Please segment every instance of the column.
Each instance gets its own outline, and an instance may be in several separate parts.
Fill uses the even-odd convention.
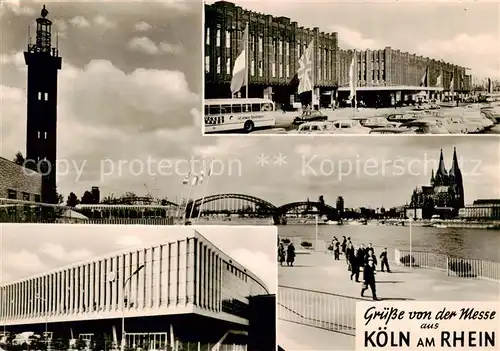
[[[163,248],[160,244],[157,249],[158,253],[157,267],[156,274],[157,274],[156,281],[157,286],[156,287],[156,301],[154,307],[159,307],[161,306],[162,298],[162,287],[163,281],[162,277],[163,273]]]
[[[79,282],[78,286],[79,298],[78,313],[82,313],[83,312],[84,302],[84,294],[85,286],[84,282],[85,272],[85,266],[83,265],[79,267]]]
[[[110,294],[108,301],[109,301],[109,310],[111,311],[115,310],[116,306],[116,292],[117,294],[116,287],[116,282],[118,278],[117,273],[118,273],[115,268],[116,266],[116,257],[111,257],[109,261],[110,266],[108,271],[112,273],[109,273],[114,275],[114,280],[112,281],[107,280],[107,285],[109,286],[109,290]]]
[[[142,294],[143,300],[142,298],[141,308],[145,308],[147,304],[146,299],[147,301],[147,276],[146,272],[150,264],[147,261],[147,254],[148,250],[144,248],[143,253],[143,263],[145,266],[139,274],[141,273],[143,274],[142,283]]]
[[[170,277],[169,273],[170,267],[170,259],[169,255],[170,253],[169,248],[169,244],[161,245],[161,253],[162,261],[161,268],[162,266],[161,278],[162,282],[161,283],[161,306],[167,306],[169,302],[169,287]]]
[[[95,262],[92,262],[89,266],[90,269],[88,289],[89,289],[89,305],[90,311],[94,312],[95,310],[94,300],[95,284]]]
[[[320,88],[318,87],[319,88],[314,88],[314,91],[312,104],[314,107],[314,109],[319,109],[320,99]]]
[[[99,309],[104,312],[105,304],[105,299],[106,295],[105,286],[106,286],[105,281],[105,273],[106,275],[105,264],[106,260],[104,259],[99,261]]]
[[[53,273],[51,275],[51,282],[50,287],[51,291],[50,298],[51,301],[50,306],[51,315],[54,315],[55,313],[56,300],[55,296],[56,292],[56,275],[57,274]]]
[[[144,278],[144,299],[143,308],[149,308],[150,306],[151,290],[151,268],[152,263],[151,254],[151,249],[145,249],[144,252],[144,261],[145,267],[143,268]]]

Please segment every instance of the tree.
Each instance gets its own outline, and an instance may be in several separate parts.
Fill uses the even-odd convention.
[[[85,340],[81,339],[77,339],[77,340],[75,344],[75,349],[78,350],[82,350],[86,348],[87,348],[87,342]]]
[[[75,193],[73,192],[71,192],[67,200],[66,205],[70,207],[75,207],[79,202],[79,201]]]
[[[92,204],[94,203],[94,199],[90,191],[85,191],[81,199],[80,203],[83,204]]]
[[[69,348],[69,340],[61,337],[60,337],[58,338],[57,338],[51,343],[52,349],[57,350],[68,350]]]
[[[103,198],[101,202],[104,204],[115,204],[117,199],[115,198],[114,194],[111,194]]]
[[[15,155],[13,162],[18,165],[23,166],[25,162],[25,158],[24,157],[20,151],[18,151]]]
[[[64,201],[64,197],[63,195],[58,193],[56,189],[56,200],[58,205],[59,203],[59,205],[63,203]]]

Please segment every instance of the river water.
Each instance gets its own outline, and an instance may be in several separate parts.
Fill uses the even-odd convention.
[[[420,227],[412,226],[412,250],[429,252],[457,257],[482,259],[500,262],[500,230],[472,229],[456,229],[450,228],[444,229],[429,227]],[[335,235],[340,241],[343,236],[350,237],[354,245],[371,243],[375,246],[392,247],[403,249],[409,249],[410,235],[410,228],[406,226],[399,226],[370,224],[368,225],[318,225],[318,240],[330,241]],[[293,224],[289,225],[278,226],[278,233],[280,238],[295,237],[300,237],[304,240],[314,242],[316,234],[316,225],[307,225]]]
[[[412,251],[424,251],[456,257],[482,259],[500,262],[500,230],[440,228],[412,226]],[[335,235],[340,241],[343,236],[350,237],[354,245],[371,243],[375,246],[390,247],[409,250],[410,234],[409,226],[378,225],[374,222],[367,225],[318,225],[318,239],[329,242]],[[282,238],[300,237],[304,240],[312,242],[315,240],[316,226],[312,224],[289,224],[278,226],[278,235]],[[243,225],[258,226],[271,224],[271,219],[234,219],[230,221],[214,220],[199,220],[198,225],[222,225],[226,226]]]

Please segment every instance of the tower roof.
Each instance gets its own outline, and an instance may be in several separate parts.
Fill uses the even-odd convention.
[[[461,171],[459,167],[458,159],[457,157],[456,148],[454,148],[453,159],[451,168],[449,172],[450,176],[457,178],[462,176]]]
[[[447,176],[448,172],[447,173],[446,168],[444,162],[443,150],[441,148],[439,164],[438,169],[436,173],[436,177]]]

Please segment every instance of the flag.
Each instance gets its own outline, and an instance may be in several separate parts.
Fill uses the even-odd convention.
[[[233,95],[240,91],[242,87],[248,84],[248,79],[247,74],[248,64],[247,60],[248,50],[248,46],[249,28],[247,23],[242,40],[242,49],[240,54],[237,58],[234,64],[230,89]]]
[[[420,85],[422,87],[426,87],[427,85],[428,68],[426,68],[426,69],[423,76],[422,77]]]
[[[194,186],[198,184],[198,176],[196,175],[194,176],[193,177],[191,181],[191,186]]]
[[[441,72],[437,78],[436,85],[436,87],[441,87],[443,86],[442,81],[442,74]]]
[[[306,49],[302,56],[300,57],[299,62],[299,68],[297,72],[298,80],[299,78],[298,94],[309,91],[313,91],[313,81],[312,77],[313,69],[313,47],[314,39]]]
[[[183,185],[187,185],[189,182],[190,173],[188,171],[188,173],[183,180]]]
[[[203,183],[204,177],[204,173],[205,172],[201,171],[198,179],[198,183],[201,184]]]
[[[353,57],[350,65],[349,72],[349,81],[350,93],[349,100],[352,100],[356,95],[356,71],[355,67],[356,51],[354,51]]]

